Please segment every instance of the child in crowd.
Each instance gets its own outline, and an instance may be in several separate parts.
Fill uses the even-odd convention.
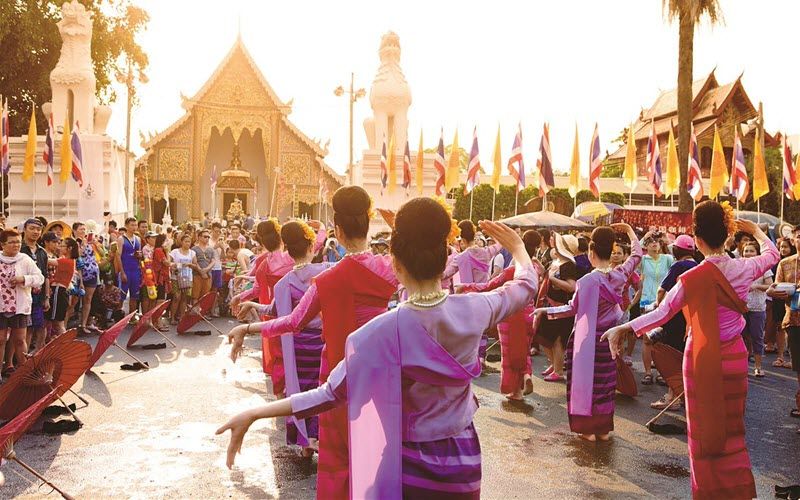
[[[762,358],[764,354],[764,338],[766,318],[766,304],[767,296],[766,292],[774,280],[772,270],[768,270],[762,277],[754,281],[749,290],[747,300],[746,326],[743,335],[750,340],[751,352],[755,361],[754,377],[764,377],[765,375],[762,369]],[[755,241],[748,241],[742,248],[743,258],[750,258],[760,255],[759,246]]]

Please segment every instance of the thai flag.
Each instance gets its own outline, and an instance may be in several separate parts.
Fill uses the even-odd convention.
[[[7,98],[3,104],[2,111],[0,113],[0,169],[3,175],[8,174],[11,166],[9,156],[9,145],[10,127],[8,107],[8,101]]]
[[[45,149],[43,152],[43,158],[44,162],[47,166],[47,185],[50,186],[53,184],[54,170],[54,161],[53,138],[53,132],[54,128],[53,123],[53,116],[51,112],[49,116],[48,125],[45,141]]]
[[[442,128],[435,158],[434,159],[434,167],[438,175],[436,180],[435,189],[435,194],[440,197],[443,194],[445,183],[446,168],[445,163],[445,154],[443,138],[443,128]]]
[[[700,201],[704,194],[703,190],[701,170],[699,164],[699,151],[697,143],[697,138],[692,124],[689,148],[689,160],[687,182],[687,190],[695,201]]]
[[[653,123],[650,139],[648,139],[647,152],[647,158],[646,162],[649,175],[649,181],[656,196],[661,196],[662,173],[662,169],[659,144]]]
[[[537,162],[537,166],[539,171],[539,195],[543,196],[551,190],[554,186],[554,178],[552,168],[551,151],[549,141],[549,125],[545,122],[543,129],[543,134],[540,143],[539,153],[540,157]]]
[[[510,175],[516,180],[516,186],[518,191],[526,186],[525,172],[522,149],[522,143],[521,124],[519,124],[517,133],[513,142],[511,155],[509,158],[507,165]],[[513,164],[517,164],[516,168]]]
[[[735,130],[735,136],[732,163],[732,171],[730,188],[731,192],[739,202],[745,202],[749,190],[749,186],[747,174],[745,166],[742,144],[738,135],[738,130]]]
[[[71,174],[73,179],[78,183],[79,187],[83,187],[82,168],[82,150],[78,132],[79,125],[76,121],[76,127],[73,129],[71,137],[72,163]]]
[[[589,185],[591,192],[599,199],[600,194],[599,187],[599,180],[602,169],[602,163],[598,130],[598,126],[596,123],[591,142],[589,158],[590,158]]]
[[[783,168],[783,191],[787,198],[794,201],[794,186],[797,182],[796,175],[792,165],[792,154],[791,149],[786,141],[785,135],[783,141],[783,157],[784,161]]]
[[[473,138],[468,165],[468,173],[465,188],[465,193],[471,193],[474,188],[480,183],[480,175],[481,166],[479,154],[479,149],[477,135],[477,128],[475,127],[473,131]]]
[[[408,141],[406,141],[403,159],[403,180],[402,185],[406,190],[406,195],[408,195],[408,190],[411,183],[411,167],[410,150]]]
[[[381,190],[381,194],[383,194],[383,190],[387,187],[388,180],[387,159],[387,149],[385,137],[384,138],[382,148],[381,158],[380,162],[381,174],[381,183],[382,187]]]
[[[217,168],[215,163],[212,168],[212,171],[210,179],[210,185],[212,192],[216,191],[217,185]]]

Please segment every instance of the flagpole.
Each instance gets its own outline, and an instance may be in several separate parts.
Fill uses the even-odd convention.
[[[519,183],[518,181],[517,186],[515,198],[515,216],[518,215],[518,209],[519,189]]]
[[[547,209],[547,194],[546,191],[543,195],[542,210],[542,211],[546,211]]]
[[[32,215],[36,217],[36,182],[35,161],[35,156],[34,159],[34,169],[32,181],[33,181],[33,189],[32,210]]]
[[[496,194],[497,194],[495,190],[493,189],[492,209],[492,216],[491,220],[494,221],[495,219],[495,210]]]

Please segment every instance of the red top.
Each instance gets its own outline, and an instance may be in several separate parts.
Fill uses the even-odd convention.
[[[170,280],[169,273],[169,265],[166,254],[163,248],[159,247],[160,248],[155,248],[153,254],[152,267],[155,277],[156,285],[163,285],[168,284]]]
[[[68,288],[70,285],[76,269],[76,261],[73,259],[63,257],[58,259],[54,270],[50,279],[51,285],[56,285]]]

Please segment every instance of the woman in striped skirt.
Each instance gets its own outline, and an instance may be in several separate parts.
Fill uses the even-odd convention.
[[[765,234],[752,222],[734,219],[733,210],[727,205],[706,201],[696,206],[693,217],[696,246],[706,257],[702,263],[681,276],[677,285],[669,291],[656,310],[609,331],[603,336],[612,344],[612,352],[617,356],[623,336],[632,332],[639,335],[663,324],[682,309],[688,318],[687,341],[683,364],[683,375],[686,398],[688,443],[693,497],[697,499],[711,498],[748,499],[757,496],[745,439],[744,413],[747,392],[748,354],[740,335],[746,324],[742,314],[746,310],[745,300],[750,286],[779,260],[778,250]],[[724,250],[724,241],[738,230],[752,234],[761,246],[761,256],[745,259],[732,259]]]
[[[237,415],[219,429],[218,434],[231,430],[227,464],[231,466],[248,428],[256,419],[292,415],[303,417],[346,405],[350,439],[349,498],[478,498],[480,494],[480,446],[472,420],[477,404],[471,388],[471,380],[479,375],[478,347],[482,331],[524,307],[535,295],[538,276],[519,236],[505,225],[483,222],[481,228],[510,250],[516,261],[516,278],[495,291],[451,296],[441,290],[441,277],[447,258],[447,239],[451,232],[451,219],[443,207],[430,198],[416,198],[403,205],[396,215],[391,242],[393,266],[401,283],[409,293],[409,299],[398,307],[375,318],[348,336],[345,345],[345,359],[332,370],[327,381],[317,389],[301,393]]]
[[[600,340],[601,335],[609,328],[617,325],[624,315],[621,307],[623,290],[642,258],[642,251],[637,238],[631,227],[626,224],[616,224],[611,227],[600,227],[593,230],[589,251],[589,258],[594,270],[578,280],[574,298],[565,306],[537,309],[536,314],[547,314],[551,320],[575,315],[575,325],[568,341],[565,356],[565,367],[567,379],[567,408],[571,430],[587,440],[607,440],[613,428],[614,396],[616,385],[616,366],[612,358],[608,343]],[[631,254],[622,265],[612,269],[610,259],[615,239],[615,229],[626,232],[632,244]]]
[[[315,253],[314,245],[317,238],[312,228],[303,221],[292,221],[280,227],[280,235],[284,249],[294,261],[293,269],[289,271],[275,284],[273,292],[274,302],[268,305],[262,305],[247,301],[241,305],[241,314],[246,314],[252,308],[256,309],[260,314],[281,317],[289,315],[310,286],[313,279],[333,264],[327,263],[312,264]],[[295,335],[285,335],[280,338],[285,381],[286,396],[313,389],[319,386],[320,364],[324,344],[321,333],[322,325],[321,319],[317,316]],[[287,444],[302,446],[302,456],[310,457],[317,448],[317,442],[319,437],[318,418],[314,416],[306,419],[287,418],[286,424]]]

